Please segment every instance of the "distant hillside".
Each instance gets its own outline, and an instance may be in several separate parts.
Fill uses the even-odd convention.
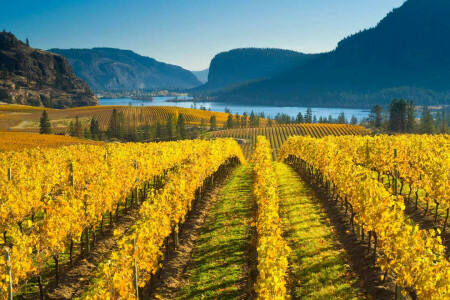
[[[124,50],[109,48],[95,48],[91,49],[50,49],[49,51],[60,54],[66,57],[77,75],[87,81],[94,90],[123,90],[146,89],[162,89],[189,88],[201,85],[201,82],[189,71],[177,66],[160,62],[152,58],[139,55],[129,50]]]
[[[92,105],[98,105],[98,99],[91,91],[89,86],[75,75],[67,60],[62,56],[37,49],[32,48],[20,41],[12,33],[0,32],[0,101],[8,103],[13,103],[36,106],[40,106],[61,108]]]
[[[245,86],[221,97],[225,100],[243,99],[268,103],[303,105],[368,107],[376,103],[386,104],[394,98],[409,98],[420,104],[450,104],[450,91],[450,24],[450,0],[408,0],[399,8],[390,13],[374,28],[362,31],[341,41],[336,50],[323,55],[275,78]]]
[[[197,78],[197,79],[203,83],[206,83],[208,80],[209,68],[207,68],[207,69],[199,71],[191,71]]]
[[[227,89],[258,80],[270,78],[278,75],[289,69],[313,59],[316,55],[309,55],[288,50],[276,49],[245,48],[241,49],[236,49],[216,55],[211,62],[209,70],[208,82],[198,90],[206,91],[210,91],[223,89]]]

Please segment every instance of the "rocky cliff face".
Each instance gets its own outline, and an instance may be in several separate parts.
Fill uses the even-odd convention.
[[[0,35],[0,101],[10,103],[58,108],[76,107],[81,106],[98,105],[98,99],[92,91],[87,83],[76,77],[68,61],[62,56],[52,53],[32,48],[20,41],[11,33],[2,32]]]

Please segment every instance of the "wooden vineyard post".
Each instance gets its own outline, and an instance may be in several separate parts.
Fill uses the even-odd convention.
[[[12,172],[11,168],[8,168],[8,181],[11,181],[12,179]]]
[[[403,289],[397,285],[395,287],[395,299],[398,300],[403,300],[405,299],[402,293],[402,291]]]
[[[133,273],[133,285],[135,289],[135,295],[138,300],[139,298],[139,284],[138,277],[137,262],[136,258],[134,258]],[[133,255],[135,254],[136,248],[136,240],[137,239],[133,238]]]
[[[357,224],[355,223],[357,237],[360,238],[361,238],[361,227]]]
[[[179,225],[177,224],[174,229],[174,243],[175,251],[179,246]]]
[[[70,174],[70,182],[72,187],[74,187],[74,169],[73,162],[71,162],[69,166]]]
[[[6,269],[5,271],[8,278],[8,288],[7,286],[8,292],[8,300],[13,300],[12,278],[11,267],[10,255],[10,251],[9,248],[5,248],[4,251],[4,257],[6,265]]]
[[[138,191],[138,187],[136,185],[135,190],[135,198],[134,200],[136,201],[136,205],[139,206],[139,202],[140,202],[138,197],[139,197]],[[138,169],[138,164],[137,160],[134,160],[134,167],[137,172]],[[138,182],[138,177],[136,177],[136,182]]]
[[[397,183],[398,176],[397,171],[397,164],[396,160],[397,156],[397,149],[394,149],[394,166],[393,183],[394,195],[397,196],[398,194],[397,188],[398,190]]]

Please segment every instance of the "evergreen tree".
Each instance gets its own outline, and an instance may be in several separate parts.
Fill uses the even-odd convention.
[[[355,125],[359,124],[358,123],[358,120],[356,116],[354,114],[351,119],[350,124]]]
[[[94,118],[92,118],[90,124],[90,135],[92,139],[98,140],[100,139],[100,135],[99,122]]]
[[[304,118],[304,122],[307,123],[311,123],[313,122],[312,109],[311,107],[308,107]]]
[[[396,100],[396,99],[391,102],[389,109],[389,131],[394,132],[398,132],[402,133],[406,132],[406,121],[407,117],[406,115],[407,109],[407,105],[405,101],[403,100]]]
[[[240,120],[241,126],[242,128],[246,128],[247,126],[247,120],[248,116],[246,112],[243,112],[245,113],[241,116]]]
[[[313,123],[317,123],[317,118],[315,114],[313,117]]]
[[[378,129],[379,128],[382,126],[383,116],[382,118],[383,108],[379,105],[375,105],[372,109],[369,116],[370,124],[371,122],[373,127]]]
[[[301,112],[300,111],[297,115],[296,120],[297,123],[299,124],[304,123],[304,118]]]
[[[341,112],[338,117],[337,122],[339,124],[346,124],[348,123],[344,112]]]
[[[434,118],[428,106],[424,106],[422,110],[422,113],[420,121],[420,132],[424,134],[433,134],[435,133],[435,129]]]
[[[124,138],[123,137],[124,127],[124,122],[125,118],[123,112],[118,112],[114,107],[110,121],[110,124],[108,129],[108,133],[110,138],[113,137],[120,139]]]
[[[227,129],[232,129],[234,126],[233,116],[230,114],[229,114],[227,119],[226,126]]]
[[[177,137],[180,139],[186,139],[187,137],[187,133],[185,119],[183,115],[181,114],[180,114],[177,121],[176,129]]]
[[[163,126],[159,122],[159,120],[156,124],[155,133],[155,137],[160,140],[164,138]]]
[[[203,118],[201,119],[200,128],[200,134],[203,135],[206,129],[207,125],[207,121]]]
[[[256,116],[254,112],[252,111],[251,110],[250,117],[250,127],[252,127],[256,126]]]
[[[272,127],[272,124],[273,122],[271,118],[268,118],[268,124],[267,122],[268,127]]]
[[[441,112],[440,115],[439,132],[442,134],[447,134],[448,132],[448,112],[447,114],[445,108],[443,108],[439,111]]]
[[[73,137],[75,136],[75,126],[73,121],[70,121],[69,128],[69,135]]]
[[[83,136],[83,130],[82,125],[80,121],[78,116],[76,116],[75,125],[74,123],[74,128],[75,136],[79,138],[82,138]]]
[[[30,46],[29,41],[28,37],[27,39],[26,37],[26,45],[29,46]]]
[[[210,129],[213,131],[217,130],[217,122],[216,117],[217,116],[213,115],[210,118]]]
[[[258,127],[259,127],[260,123],[260,117],[256,117],[255,120],[255,126]]]
[[[408,101],[407,102],[407,109],[406,107],[407,114],[406,127],[406,131],[407,133],[411,133],[415,132],[416,122],[416,113],[415,106],[412,100]]]
[[[235,115],[235,127],[238,128],[239,128],[241,124],[240,116],[237,112]]]
[[[174,115],[170,114],[168,119],[166,123],[166,134],[168,139],[172,139],[176,137],[175,136]]]
[[[52,132],[51,128],[51,124],[46,110],[44,110],[41,117],[40,122],[40,134],[51,134]]]

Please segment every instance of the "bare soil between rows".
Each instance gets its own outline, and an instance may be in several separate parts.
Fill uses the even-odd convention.
[[[90,253],[84,257],[80,257],[75,263],[73,268],[67,266],[62,271],[60,277],[61,278],[58,284],[54,282],[50,284],[44,289],[45,299],[73,299],[82,296],[88,289],[95,271],[100,263],[108,259],[113,251],[117,249],[117,243],[120,238],[114,236],[114,231],[120,232],[120,236],[125,235],[129,229],[136,221],[139,216],[139,209],[137,208],[118,218],[113,227],[108,226],[103,235],[98,237],[96,242]]]

